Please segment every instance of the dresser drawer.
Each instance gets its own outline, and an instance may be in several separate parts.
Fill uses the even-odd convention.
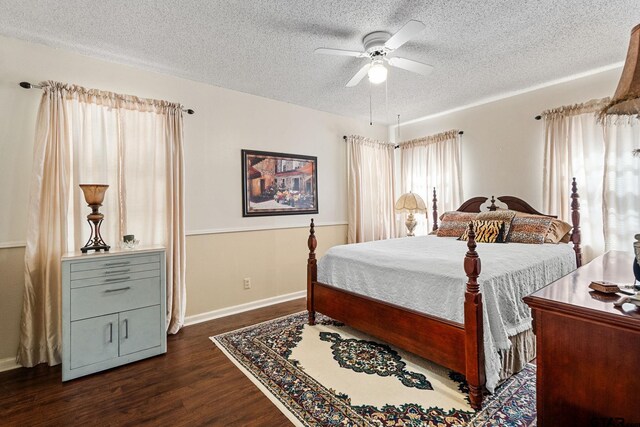
[[[99,259],[91,260],[84,260],[72,263],[70,267],[71,273],[82,271],[104,269],[118,269],[138,264],[142,264],[158,262],[160,261],[160,254],[153,254],[151,255],[129,256],[114,256],[100,257]]]
[[[126,281],[103,285],[89,286],[71,289],[70,303],[71,321],[134,309],[157,304],[161,297],[160,277],[152,277],[143,279]]]
[[[141,279],[145,278],[156,277],[160,275],[160,262],[154,263],[139,264],[114,268],[72,272],[70,287],[73,288],[106,284],[110,284],[116,282]]]

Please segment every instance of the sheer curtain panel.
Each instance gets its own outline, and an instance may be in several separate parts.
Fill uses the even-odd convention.
[[[604,231],[605,250],[616,250],[631,251],[634,239],[634,235],[640,233],[640,213],[639,209],[640,193],[640,158],[631,155],[632,151],[640,147],[640,120],[632,115],[612,120],[604,123],[604,139],[605,143],[604,158],[603,199]]]
[[[604,242],[602,204],[603,164],[604,152],[603,129],[598,123],[596,113],[606,104],[606,100],[593,100],[586,103],[552,109],[543,113],[544,125],[545,148],[543,180],[543,212],[556,215],[564,221],[571,223],[570,194],[572,178],[577,178],[580,205],[582,245],[585,263],[604,252]]]
[[[394,200],[394,168],[393,145],[359,136],[349,136],[347,140],[348,196],[348,243],[353,243],[385,239],[395,237]]]
[[[402,194],[411,191],[420,195],[426,202],[428,209],[427,215],[417,215],[418,224],[416,228],[417,235],[430,233],[432,226],[432,191],[435,186],[437,194],[439,213],[457,209],[462,202],[461,161],[461,142],[458,130],[451,130],[441,133],[400,143],[401,168],[400,173],[400,185]],[[404,235],[405,231],[404,227],[398,227],[399,234]]]
[[[609,101],[605,98],[571,106],[560,107],[543,113],[545,132],[545,150],[543,192],[543,211],[559,215],[560,219],[570,222],[570,185],[572,177],[576,177],[579,186],[582,241],[585,263],[608,250],[631,250],[634,235],[640,232],[640,216],[637,210],[637,204],[640,197],[640,160],[632,155],[632,150],[640,146],[640,124],[636,117],[621,117],[600,123],[596,115]]]
[[[169,333],[176,333],[183,324],[185,308],[185,271],[183,137],[181,105],[162,101],[143,99],[53,82],[45,82],[37,122],[25,261],[25,285],[20,343],[16,360],[24,366],[33,366],[39,363],[58,364],[61,351],[60,260],[63,253],[79,250],[90,236],[86,216],[89,211],[78,183],[97,183],[109,185],[101,211],[106,216],[101,230],[105,241],[114,248],[125,234],[133,234],[145,245],[163,245],[167,251],[167,329]]]

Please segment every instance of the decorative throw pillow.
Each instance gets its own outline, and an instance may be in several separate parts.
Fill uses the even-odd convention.
[[[560,243],[567,243],[571,242],[572,233],[571,231],[567,233],[561,238]]]
[[[545,238],[545,243],[552,243],[556,244],[562,242],[565,236],[569,236],[572,229],[571,225],[563,221],[553,218],[548,232]],[[567,238],[568,243],[568,237]]]
[[[553,218],[541,216],[531,216],[529,217],[515,217],[511,224],[511,229],[507,239],[508,242],[517,243],[543,244],[552,222]]]
[[[516,211],[504,209],[501,210],[481,212],[476,219],[481,220],[494,220],[503,221],[505,226],[504,234],[506,242],[506,238],[509,234],[512,221],[516,215]]]
[[[551,218],[551,224],[547,233],[544,240],[544,243],[551,243],[556,244],[561,242],[564,243],[568,243],[571,234],[572,226],[565,222],[555,218],[552,218],[541,215],[527,214],[528,213],[517,212],[515,217],[543,218]]]
[[[459,238],[465,231],[468,227],[469,222],[473,221],[476,217],[478,213],[470,213],[454,211],[448,211],[443,214],[442,219],[437,232],[437,237],[452,237]]]
[[[472,221],[475,234],[475,241],[481,243],[503,243],[506,241],[505,236],[505,222],[498,220],[483,220],[477,219]],[[468,240],[468,235],[469,229],[468,226],[462,235],[459,240]]]

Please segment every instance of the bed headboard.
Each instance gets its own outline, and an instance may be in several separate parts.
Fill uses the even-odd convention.
[[[573,178],[571,185],[571,193],[570,197],[571,201],[571,215],[572,231],[570,240],[573,244],[576,257],[577,266],[580,267],[582,263],[581,240],[579,195],[575,178]],[[557,219],[557,215],[542,214],[535,209],[525,201],[515,196],[500,196],[497,200],[507,205],[509,209],[529,214],[540,215]],[[474,197],[464,202],[457,210],[461,212],[469,212],[473,213],[480,212],[480,207],[488,201],[489,197]],[[438,230],[438,222],[436,189],[434,187],[433,194],[433,234]],[[491,212],[499,209],[495,204],[496,200],[492,195],[491,202],[488,208]]]
[[[539,212],[526,202],[518,197],[512,196],[501,196],[497,198],[497,200],[507,205],[508,209],[530,214],[540,215],[555,218],[558,216],[544,214]],[[480,212],[480,207],[490,198],[486,197],[474,197],[464,202],[457,210],[461,212]],[[494,211],[498,209],[495,204],[496,200],[492,195],[490,205],[488,208],[489,211]]]

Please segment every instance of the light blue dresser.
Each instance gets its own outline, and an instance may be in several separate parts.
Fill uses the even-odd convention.
[[[149,247],[132,250],[115,250],[104,253],[81,254],[80,252],[66,255],[62,258],[62,325],[63,341],[62,380],[65,381],[166,352],[166,287],[165,250],[159,247]]]

